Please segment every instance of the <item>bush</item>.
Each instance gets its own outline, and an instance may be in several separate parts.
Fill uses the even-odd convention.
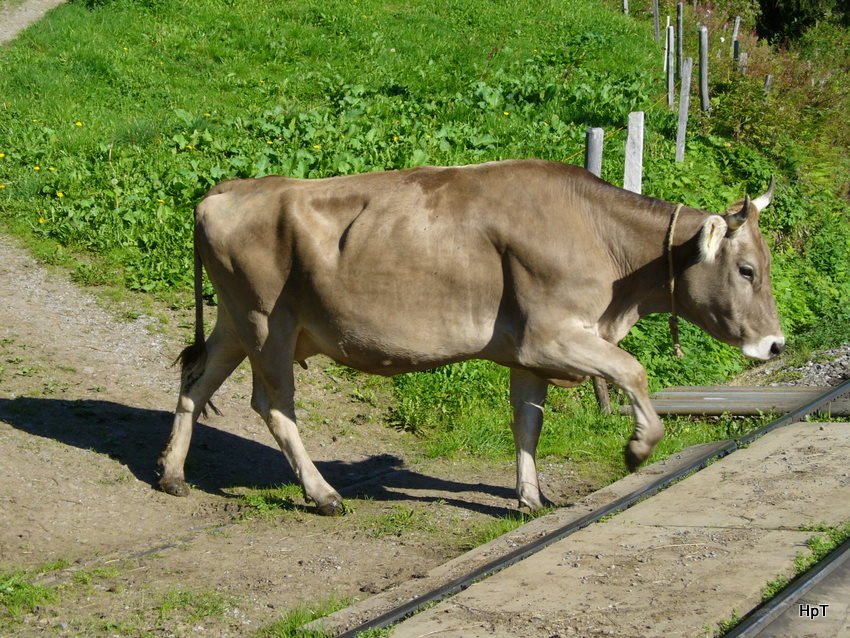
[[[846,24],[850,24],[850,4],[845,0],[760,0],[761,12],[756,23],[759,36],[774,43],[795,39],[801,36],[807,29],[823,19],[832,18],[842,21]]]

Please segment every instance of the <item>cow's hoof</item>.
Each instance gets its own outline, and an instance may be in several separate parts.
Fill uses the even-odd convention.
[[[340,516],[345,514],[346,510],[343,502],[341,498],[332,498],[325,503],[317,505],[317,510],[320,515],[325,516]]]
[[[526,496],[520,496],[518,500],[518,510],[522,513],[535,514],[555,506],[555,504],[540,492],[539,498],[533,499]]]
[[[630,472],[636,471],[641,464],[648,458],[652,451],[653,447],[644,442],[632,440],[625,446],[625,462]]]
[[[170,495],[182,497],[188,496],[189,492],[190,492],[188,484],[182,479],[173,479],[169,480],[164,478],[159,481],[159,485],[162,490]]]

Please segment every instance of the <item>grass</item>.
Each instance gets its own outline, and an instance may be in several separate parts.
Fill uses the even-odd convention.
[[[68,566],[67,561],[57,560],[45,564],[37,569],[30,571],[16,571],[9,573],[0,573],[0,628],[4,620],[9,619],[14,623],[20,620],[23,615],[33,612],[38,606],[56,601],[57,595],[55,590],[38,584],[35,582],[38,577],[47,573],[63,569]]]
[[[734,608],[729,617],[721,622],[717,623],[717,628],[713,634],[714,638],[720,638],[726,634],[741,622],[741,617],[739,611]],[[710,631],[710,627],[707,627],[707,633]]]
[[[19,620],[23,614],[32,612],[37,606],[57,600],[56,592],[43,586],[37,585],[32,582],[33,575],[26,572],[15,572],[10,574],[0,575],[0,608],[14,621]]]
[[[404,505],[397,505],[378,515],[366,516],[359,521],[360,528],[375,538],[381,538],[390,536],[399,537],[418,532],[433,532],[436,528],[433,518],[427,510]]]
[[[327,638],[328,634],[320,631],[300,629],[305,625],[325,616],[329,615],[349,605],[351,600],[331,598],[319,602],[314,605],[302,605],[290,611],[280,620],[263,628],[255,634],[255,638]]]
[[[470,550],[489,542],[506,534],[520,527],[533,519],[546,514],[552,510],[546,509],[530,514],[520,512],[512,513],[502,517],[495,518],[492,520],[478,524],[472,531],[464,543],[464,549]]]
[[[217,591],[200,591],[176,590],[167,593],[157,607],[157,611],[160,621],[167,621],[178,615],[188,622],[193,623],[208,617],[223,615],[230,604],[229,599]]]
[[[190,19],[181,2],[162,0],[151,9],[139,4],[106,3],[89,9],[84,2],[67,5],[22,37],[2,58],[4,109],[0,109],[0,126],[9,141],[3,156],[1,207],[13,229],[51,239],[59,253],[71,245],[99,255],[98,263],[77,267],[80,280],[100,284],[122,278],[130,288],[151,291],[189,284],[191,207],[212,182],[227,177],[281,172],[292,175],[315,176],[398,167],[419,163],[462,163],[501,156],[536,156],[543,147],[553,159],[580,154],[584,120],[601,103],[599,118],[613,120],[648,102],[654,84],[644,69],[651,52],[628,52],[627,42],[646,36],[633,22],[597,12],[584,2],[543,2],[530,13],[515,3],[467,7],[419,2],[399,6],[380,3],[230,3],[222,22],[217,1],[196,0]],[[575,89],[570,113],[563,111],[561,74],[573,65]],[[619,43],[620,56],[597,55],[606,46]],[[545,14],[551,27],[542,31],[536,20]],[[264,29],[249,28],[259,14],[263,17]],[[611,94],[604,103],[597,100],[597,89]],[[51,99],[32,102],[51,87]],[[189,36],[201,30],[204,39]]]
[[[285,513],[300,510],[303,494],[301,486],[297,484],[286,484],[275,487],[269,488],[255,488],[244,492],[239,495],[245,507],[240,516],[245,519],[259,518],[268,519],[277,517]]]

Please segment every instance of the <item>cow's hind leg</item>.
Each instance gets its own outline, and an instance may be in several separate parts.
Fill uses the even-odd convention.
[[[513,411],[512,429],[516,448],[517,472],[517,494],[520,507],[526,507],[535,512],[549,503],[540,492],[536,462],[536,450],[542,426],[545,400],[548,388],[548,381],[532,373],[517,369],[511,369],[510,380],[510,399]]]
[[[196,346],[184,352],[181,388],[170,438],[159,459],[162,475],[158,483],[163,491],[176,496],[186,496],[190,492],[184,476],[184,464],[188,451],[194,423],[214,393],[245,357],[244,349],[219,322],[202,348]]]

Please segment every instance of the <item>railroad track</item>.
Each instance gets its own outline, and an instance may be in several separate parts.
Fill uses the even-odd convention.
[[[449,582],[337,635],[340,638],[352,638],[367,630],[389,627],[429,606],[463,591],[476,581],[482,580],[532,555],[601,519],[623,511],[686,477],[775,430],[803,420],[837,398],[850,393],[850,380],[830,389],[801,407],[742,437],[730,441],[696,458],[688,464],[662,476],[649,484],[551,532],[515,549],[509,553],[472,570]],[[850,540],[796,579],[780,594],[748,614],[728,636],[756,636],[768,625],[830,572],[850,558]]]

